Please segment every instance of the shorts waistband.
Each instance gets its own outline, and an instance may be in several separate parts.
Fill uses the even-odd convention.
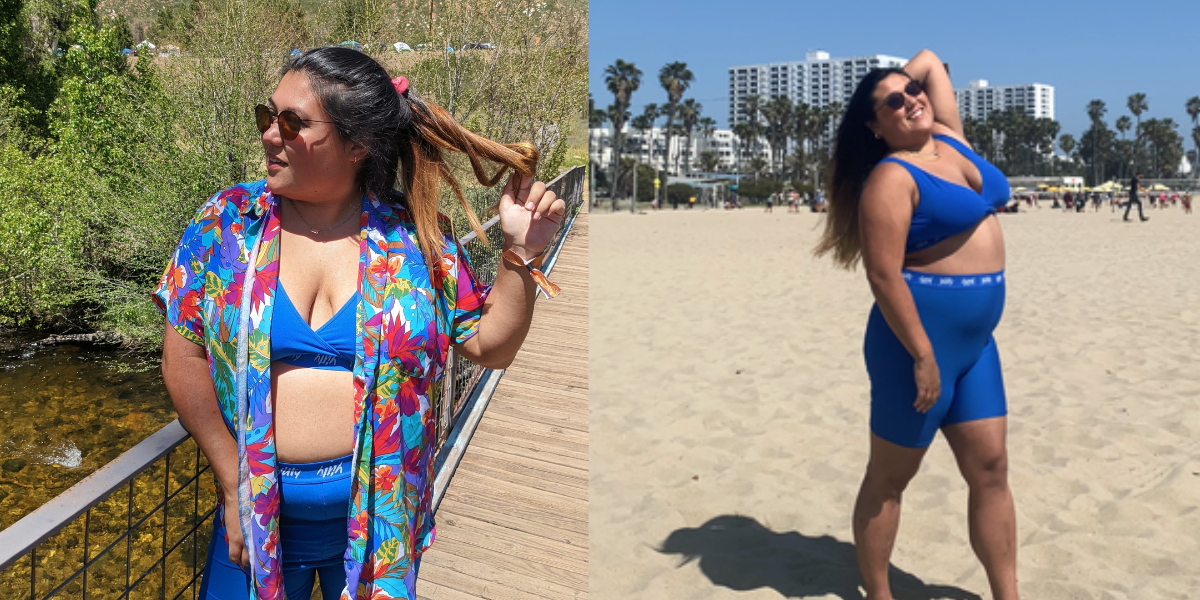
[[[281,482],[292,484],[297,483],[301,484],[318,483],[329,481],[335,481],[347,478],[352,474],[352,454],[347,456],[316,462],[299,464],[279,462],[278,467]]]
[[[909,284],[927,287],[944,288],[966,288],[995,286],[1003,284],[1005,279],[1005,274],[1003,270],[994,273],[959,275],[934,274],[903,269],[902,274],[904,278]]]

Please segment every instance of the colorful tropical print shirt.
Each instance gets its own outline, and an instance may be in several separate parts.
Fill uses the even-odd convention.
[[[442,396],[443,368],[450,342],[461,343],[476,333],[483,302],[490,289],[476,281],[465,254],[453,237],[447,235],[445,251],[431,273],[417,244],[416,227],[404,209],[365,195],[363,201],[356,353],[353,376],[355,390],[354,479],[348,515],[347,584],[341,600],[401,598],[415,600],[415,570],[410,568],[435,537],[431,501],[435,420],[432,409]],[[273,306],[278,278],[280,218],[278,201],[262,181],[234,186],[209,198],[188,225],[155,294],[155,303],[182,336],[205,347],[216,394],[225,422],[239,443],[239,514],[253,569],[252,598],[279,600],[284,598],[279,539],[279,484],[273,430],[270,338]],[[246,273],[252,261],[252,288],[244,289]],[[246,368],[238,371],[239,342]]]

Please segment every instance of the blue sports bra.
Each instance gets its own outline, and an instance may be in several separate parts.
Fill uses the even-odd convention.
[[[360,296],[358,291],[328,321],[315,331],[301,316],[288,296],[282,284],[278,282],[270,338],[272,360],[278,360],[290,365],[309,368],[352,371],[356,353],[356,317]]]
[[[933,137],[954,148],[978,168],[982,181],[981,192],[977,193],[972,188],[948,181],[894,157],[887,157],[882,160],[898,163],[909,172],[918,186],[919,200],[913,214],[906,242],[906,255],[926,248],[973,227],[988,215],[1005,206],[1011,195],[1007,179],[1000,170],[979,156],[958,139],[936,133]]]

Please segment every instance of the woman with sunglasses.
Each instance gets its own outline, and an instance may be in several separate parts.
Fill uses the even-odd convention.
[[[871,384],[870,457],[854,510],[853,526],[860,569],[869,600],[891,599],[887,573],[898,525],[902,495],[938,430],[946,437],[969,488],[968,518],[971,544],[986,571],[994,599],[1017,599],[1015,513],[1007,478],[1006,401],[996,345],[992,333],[1002,314],[1005,292],[1004,243],[996,213],[1011,196],[1003,173],[974,153],[965,139],[948,72],[935,54],[923,50],[902,69],[873,70],[857,86],[838,129],[832,165],[829,214],[816,254],[831,254],[839,265],[852,269],[861,259],[876,303],[869,315],[863,350]]]
[[[414,598],[419,557],[434,539],[431,499],[436,404],[443,398],[443,367],[450,349],[487,368],[505,368],[519,349],[530,325],[539,273],[531,266],[557,231],[566,205],[533,179],[538,153],[530,144],[500,145],[461,128],[442,108],[419,99],[403,76],[393,79],[377,62],[355,50],[332,47],[310,50],[291,63],[268,102],[254,111],[266,158],[267,179],[226,189],[205,203],[184,233],[155,297],[167,320],[163,358],[164,379],[183,423],[208,458],[219,486],[219,503],[200,592],[204,599],[308,599],[318,572],[324,598]],[[481,184],[493,186],[511,169],[499,206],[505,251],[492,287],[475,280],[465,253],[438,210],[440,183],[452,187],[477,233],[480,227],[442,156],[447,151],[464,153]],[[485,172],[484,161],[500,165],[494,177]]]

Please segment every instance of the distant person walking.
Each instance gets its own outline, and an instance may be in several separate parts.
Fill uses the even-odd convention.
[[[1123,217],[1123,221],[1129,221],[1129,216],[1131,208],[1135,204],[1137,205],[1140,219],[1142,222],[1149,220],[1144,215],[1142,205],[1138,195],[1139,191],[1148,191],[1139,184],[1143,176],[1142,172],[1138,171],[1132,179],[1130,183],[1129,200],[1126,205],[1126,210]]]

